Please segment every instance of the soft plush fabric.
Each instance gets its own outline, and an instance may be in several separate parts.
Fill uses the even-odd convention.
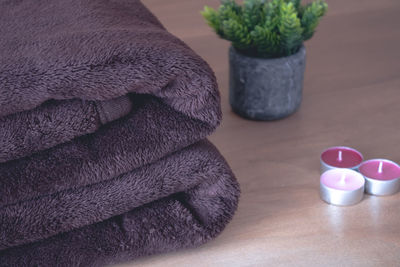
[[[0,118],[0,163],[28,156],[34,153],[71,140],[75,137],[95,132],[100,126],[119,118],[129,113],[131,109],[131,102],[128,96],[122,96],[115,99],[100,101],[87,101],[78,99],[59,101],[48,101],[42,105],[32,110],[16,113],[6,116]]]
[[[0,116],[6,115],[34,108],[49,99],[61,99],[108,100],[131,92],[156,95],[177,111],[215,126],[220,117],[219,104],[219,97],[216,91],[216,81],[209,66],[184,43],[166,31],[155,17],[137,0],[100,0],[96,1],[86,0],[23,0],[17,1],[1,0],[0,5]]]
[[[214,237],[220,232],[231,218],[236,209],[239,189],[232,173],[226,163],[216,149],[208,142],[202,141],[161,160],[120,176],[115,179],[90,186],[66,191],[39,198],[29,202],[8,206],[1,210],[1,225],[6,226],[6,237],[3,230],[0,236],[2,248],[35,240],[40,241],[0,251],[0,266],[98,266],[136,258],[145,255],[199,245]],[[95,221],[103,221],[95,224],[90,224]]]
[[[220,233],[231,218],[237,206],[239,187],[229,167],[215,148],[205,138],[217,127],[221,120],[220,99],[214,74],[207,64],[180,40],[168,33],[154,16],[137,0],[71,0],[0,0],[0,242],[0,266],[99,266],[175,249],[200,245]]]
[[[76,98],[84,100],[108,100],[130,93],[151,94],[160,98],[177,111],[205,122],[215,127],[220,118],[219,97],[215,90],[216,86],[215,78],[207,64],[182,42],[167,32],[153,15],[138,0],[116,1],[101,1],[79,0],[68,1],[38,0],[8,1],[0,0],[0,117],[26,110],[30,110],[50,99],[66,100]],[[30,150],[15,153],[15,157],[25,156]],[[0,162],[13,158],[1,155]]]
[[[27,158],[0,164],[0,195],[2,210],[0,210],[0,224],[4,226],[8,224],[17,231],[15,233],[5,228],[5,233],[0,235],[0,249],[7,247],[7,243],[3,244],[2,236],[7,234],[10,241],[18,242],[19,236],[16,225],[11,223],[16,217],[27,217],[23,211],[14,209],[9,210],[10,204],[22,204],[30,214],[37,208],[36,199],[42,196],[95,184],[118,177],[142,166],[147,169],[154,168],[148,165],[170,154],[170,151],[178,151],[189,145],[196,139],[202,139],[201,128],[183,116],[177,116],[172,120],[173,113],[167,112],[173,110],[163,109],[163,104],[159,100],[144,96],[136,96],[133,112],[125,118],[108,124],[93,134],[77,138],[72,141],[38,153]],[[190,186],[191,174],[188,178],[176,177],[180,183]],[[52,198],[44,200],[44,207],[48,207],[52,201]],[[168,119],[172,123],[176,120],[184,123],[181,128],[179,124],[168,124]],[[28,223],[21,225],[21,229],[29,231]],[[54,227],[59,228],[55,218],[46,217],[55,223]],[[59,206],[63,200],[56,198],[55,207]],[[48,214],[44,210],[39,211],[44,219]],[[153,180],[152,175],[148,174],[148,181]],[[143,106],[139,106],[139,102],[144,102]],[[186,137],[181,137],[182,133],[186,133]],[[109,216],[108,212],[103,216]],[[2,219],[8,219],[4,223]],[[35,230],[36,235],[40,233]],[[79,201],[75,204],[79,205]]]
[[[58,191],[87,185],[110,179],[139,167],[155,161],[171,153],[179,150],[202,139],[214,129],[210,125],[188,117],[170,108],[158,99],[145,95],[133,95],[132,100],[133,109],[127,116],[103,126],[93,134],[76,138],[71,141],[18,160],[0,163],[0,207]]]

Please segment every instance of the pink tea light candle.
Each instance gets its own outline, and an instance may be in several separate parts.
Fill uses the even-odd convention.
[[[320,180],[320,193],[322,200],[330,204],[342,206],[354,205],[362,200],[364,193],[364,188],[365,182],[364,178],[361,174],[356,171],[349,169],[340,168],[336,168],[327,171],[322,174]]]
[[[400,187],[400,169],[399,165],[390,160],[382,159],[373,159],[364,162],[360,165],[359,169],[360,173],[364,176],[366,182],[365,187],[365,191],[369,194],[381,196],[394,194],[399,191]]]
[[[321,174],[328,170],[335,168],[347,168],[357,170],[363,160],[363,155],[358,151],[354,149],[349,147],[340,146],[338,147],[333,147],[329,148],[322,152],[320,159],[321,167]]]

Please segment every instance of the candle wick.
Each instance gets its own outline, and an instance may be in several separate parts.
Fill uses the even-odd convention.
[[[382,173],[383,171],[383,163],[381,160],[379,163],[378,169],[378,173]]]
[[[338,160],[340,163],[343,159],[342,156],[342,152],[343,151],[339,150],[338,155]]]

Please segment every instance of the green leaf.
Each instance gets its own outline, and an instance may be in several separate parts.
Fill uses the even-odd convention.
[[[278,26],[281,38],[281,49],[286,55],[290,55],[294,53],[298,50],[302,43],[303,39],[302,35],[303,31],[300,20],[297,16],[296,8],[295,10],[293,3],[289,2],[290,3],[282,3],[280,8],[281,18],[279,26]]]
[[[220,35],[222,34],[221,23],[220,17],[218,11],[217,11],[211,7],[205,6],[203,11],[201,13],[202,15],[206,20],[209,26],[213,28],[216,32],[216,33]]]
[[[225,21],[231,19],[231,18],[236,20],[238,21],[242,21],[242,9],[235,1],[231,0],[224,0],[223,2],[222,0],[222,5],[220,6],[219,11],[221,21]]]
[[[230,20],[223,21],[222,27],[223,33],[226,39],[232,41],[233,45],[240,50],[246,49],[250,47],[251,42],[251,38],[249,33],[246,27],[238,21],[234,19],[228,19]]]
[[[301,0],[288,0],[292,3],[293,3],[295,9],[298,11],[301,5]]]
[[[326,13],[327,9],[328,6],[327,6],[326,2],[319,0],[316,1],[311,3],[305,6],[304,9],[301,20],[301,25],[304,29],[303,34],[303,39],[306,40],[310,39],[313,35],[317,26],[318,26],[320,20],[322,16]]]
[[[265,15],[263,7],[265,4],[265,0],[248,0],[244,2],[243,9],[243,19],[244,23],[248,29],[250,31],[254,29],[256,25],[258,25],[262,24],[265,20]]]
[[[254,44],[256,45],[258,54],[264,57],[273,57],[280,53],[280,37],[277,32],[272,31],[267,28],[257,25],[253,31],[252,30],[251,35],[253,39]]]

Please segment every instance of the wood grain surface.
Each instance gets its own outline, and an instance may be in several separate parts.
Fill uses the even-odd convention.
[[[224,120],[220,128],[210,137],[230,164],[241,185],[242,193],[238,210],[233,220],[218,238],[199,248],[144,258],[121,266],[383,266],[400,266],[400,194],[384,197],[365,196],[361,203],[350,207],[337,207],[325,204],[319,197],[319,157],[322,150],[330,146],[343,145],[354,147],[361,151],[366,159],[380,157],[400,162],[400,0],[328,0],[329,10],[312,40],[306,42],[307,56],[303,103],[299,111],[286,119],[272,122],[256,122],[245,120],[232,113],[228,101],[228,64],[227,51],[229,43],[218,38],[205,23],[199,13],[204,5],[218,6],[219,0],[143,0],[144,4],[156,14],[169,31],[181,38],[208,62],[216,73],[221,91]]]

